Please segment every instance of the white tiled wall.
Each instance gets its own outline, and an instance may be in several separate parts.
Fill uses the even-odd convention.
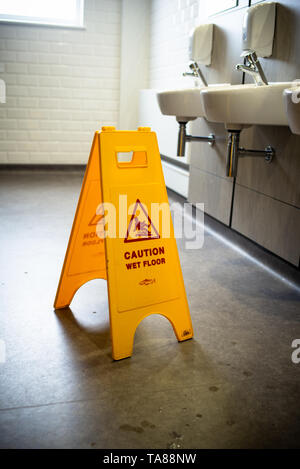
[[[188,41],[190,32],[199,22],[199,18],[205,17],[204,4],[204,0],[152,0],[151,16],[150,21],[150,62],[149,66],[150,78],[149,87],[157,89],[176,87],[193,86],[193,81],[187,77],[183,78],[181,74],[185,71],[189,71],[188,66],[189,61],[188,52]]]
[[[119,112],[120,59],[121,0],[85,0],[85,30],[1,24],[0,29],[0,77],[6,81],[7,99],[6,104],[0,104],[0,163],[86,163],[94,131],[104,125],[117,125]]]

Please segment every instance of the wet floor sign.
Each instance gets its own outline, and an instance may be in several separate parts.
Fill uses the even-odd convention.
[[[161,314],[171,322],[178,341],[183,341],[192,338],[193,332],[173,229],[156,136],[149,128],[140,128],[136,131],[116,131],[114,127],[103,127],[101,132],[96,132],[94,138],[65,258],[54,305],[56,310],[69,306],[75,293],[84,283],[97,278],[107,279],[113,359],[118,360],[131,356],[136,328],[143,319],[152,314]],[[131,155],[131,160],[123,160],[118,156]]]

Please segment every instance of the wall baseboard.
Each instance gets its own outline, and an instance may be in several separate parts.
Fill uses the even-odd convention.
[[[166,187],[170,189],[179,194],[185,198],[187,198],[188,194],[189,180],[189,171],[166,161],[162,161],[162,165],[165,181]]]

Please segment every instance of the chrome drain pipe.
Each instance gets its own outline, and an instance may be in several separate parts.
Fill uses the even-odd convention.
[[[179,121],[179,132],[178,137],[177,156],[181,157],[185,156],[185,150],[186,142],[190,142],[194,141],[201,142],[207,142],[212,146],[215,142],[215,135],[211,134],[207,136],[197,136],[187,135],[186,132],[186,126],[187,122],[183,122]]]
[[[238,158],[239,147],[240,137],[240,132],[238,131],[233,131],[229,133],[228,138],[227,150],[226,169],[226,176],[228,177],[232,177],[236,176],[237,172]]]
[[[233,130],[235,131],[228,130],[229,133],[228,138],[227,150],[226,171],[226,177],[237,177],[238,157],[263,157],[267,163],[271,163],[272,160],[275,155],[275,150],[269,145],[263,150],[257,150],[241,148],[239,147],[240,137],[240,131]]]

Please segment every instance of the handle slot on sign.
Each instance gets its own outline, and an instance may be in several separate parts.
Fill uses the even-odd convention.
[[[144,147],[131,147],[127,148],[116,148],[116,160],[118,168],[135,168],[146,167],[148,166],[147,161],[147,153]]]

